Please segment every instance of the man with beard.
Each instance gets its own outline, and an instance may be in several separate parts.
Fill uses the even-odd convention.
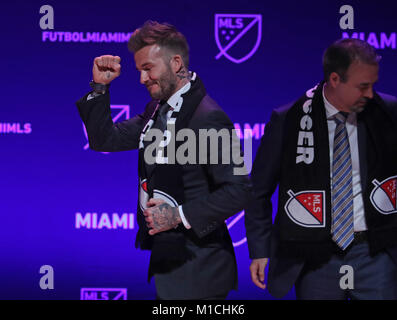
[[[147,105],[143,113],[123,122],[114,124],[110,115],[109,83],[120,75],[120,57],[108,55],[94,58],[92,91],[77,102],[80,115],[86,127],[91,150],[112,152],[139,148],[139,202],[137,216],[139,227],[136,239],[136,247],[151,250],[149,269],[149,279],[154,275],[158,299],[225,299],[229,291],[237,287],[236,264],[232,242],[225,223],[226,219],[242,210],[250,193],[250,184],[246,174],[236,175],[234,169],[241,166],[222,162],[220,154],[225,145],[219,144],[216,150],[210,149],[205,163],[193,160],[183,163],[168,161],[172,155],[167,141],[175,140],[175,135],[183,129],[191,129],[197,138],[199,129],[232,130],[234,126],[222,109],[208,96],[200,79],[196,73],[188,71],[189,61],[189,50],[185,37],[171,25],[148,21],[131,35],[128,46],[134,54],[136,67],[140,74],[140,82],[145,85],[152,99]],[[151,143],[152,132],[157,139],[160,132],[160,141]],[[183,143],[177,140],[175,144],[175,151]],[[197,156],[208,149],[196,151]],[[174,123],[174,131],[170,130]]]
[[[283,297],[295,283],[296,298],[301,299],[397,299],[397,219],[396,196],[397,174],[397,98],[374,92],[373,86],[378,80],[379,58],[373,48],[366,42],[356,39],[343,39],[334,43],[325,51],[323,59],[324,81],[308,91],[298,101],[275,110],[266,128],[253,165],[252,176],[255,199],[245,214],[248,244],[252,262],[250,268],[252,280],[258,287],[265,289],[265,268],[269,260],[268,283],[269,292],[276,297]],[[279,185],[278,210],[273,226],[271,196]]]

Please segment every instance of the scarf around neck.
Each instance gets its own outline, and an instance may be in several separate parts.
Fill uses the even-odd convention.
[[[150,143],[146,143],[145,137],[156,122],[160,107],[159,103],[148,121],[141,132],[139,148],[138,170],[139,180],[139,197],[137,213],[137,217],[139,228],[136,239],[136,247],[146,250],[151,250],[151,259],[149,277],[153,273],[162,272],[163,267],[167,265],[167,261],[171,260],[181,262],[185,261],[189,256],[185,244],[185,228],[181,226],[169,231],[159,233],[150,237],[142,211],[146,209],[146,202],[151,198],[161,199],[173,207],[177,207],[185,202],[182,166],[177,163],[177,161],[172,162],[168,161],[171,152],[175,152],[184,141],[176,141],[175,136],[178,131],[184,128],[188,128],[189,123],[202,99],[206,94],[204,86],[196,73],[192,73],[191,82],[186,86],[181,95],[167,122],[167,128],[164,132],[163,136],[165,141],[175,141],[175,147],[170,149],[170,143],[164,147],[159,149],[160,154],[154,154],[156,161],[154,168],[148,169],[151,165],[147,164],[144,157],[146,148],[148,148]]]
[[[332,212],[328,129],[325,109],[322,93],[324,83],[320,83],[295,102],[287,112],[283,132],[283,149],[279,193],[278,213],[276,217],[281,245],[283,252],[309,258],[324,256],[336,249],[331,237]],[[397,217],[396,196],[397,174],[397,126],[395,120],[390,116],[383,100],[378,94],[374,93],[374,97],[357,116],[357,120],[364,123],[366,135],[365,144],[365,158],[367,162],[367,179],[364,183],[363,194],[365,217],[367,224],[371,255],[386,247],[397,244]]]

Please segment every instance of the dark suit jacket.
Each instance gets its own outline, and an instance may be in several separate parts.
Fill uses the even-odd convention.
[[[283,129],[285,117],[288,110],[292,107],[293,103],[273,110],[270,121],[266,125],[264,134],[253,165],[251,176],[252,178],[254,199],[245,212],[245,220],[250,258],[269,258],[268,282],[267,288],[273,296],[280,298],[287,294],[294,284],[298,277],[305,263],[304,259],[300,259],[289,257],[281,257],[277,255],[279,242],[278,239],[278,225],[272,223],[272,207],[271,198],[277,187],[279,181],[281,166],[281,156],[283,148]],[[357,123],[360,169],[361,181],[363,192],[367,185],[366,140],[366,129],[358,114]],[[397,120],[397,98],[383,94],[379,94],[386,103],[387,110],[390,111],[390,116]],[[389,248],[388,251],[397,263],[397,248]]]
[[[171,263],[164,267],[164,272],[155,274],[157,293],[160,298],[169,299],[200,299],[225,294],[231,290],[237,288],[237,270],[232,242],[224,221],[229,217],[242,210],[250,194],[250,184],[248,176],[239,176],[233,174],[234,165],[217,164],[195,165],[182,165],[185,201],[182,205],[183,212],[192,229],[187,230],[182,226],[178,227],[185,236],[187,248],[193,253],[193,257],[182,264],[175,265]],[[87,130],[90,148],[97,151],[106,151],[110,152],[137,149],[139,145],[139,139],[141,131],[153,112],[157,102],[153,101],[148,104],[143,113],[125,121],[114,124],[110,115],[110,101],[109,92],[91,100],[87,101],[87,95],[77,102],[78,110]],[[189,126],[198,135],[198,129],[233,129],[233,125],[222,109],[208,95],[203,98],[191,120]],[[143,217],[138,217],[139,229],[137,242],[145,242],[149,236]],[[222,151],[220,143],[218,150]]]

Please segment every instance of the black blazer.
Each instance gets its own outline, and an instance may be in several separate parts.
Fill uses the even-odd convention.
[[[272,207],[271,198],[278,185],[279,181],[281,166],[281,156],[283,148],[283,130],[284,122],[287,111],[291,108],[294,103],[290,103],[273,111],[270,121],[266,125],[264,134],[254,162],[251,175],[253,186],[253,201],[246,210],[245,215],[245,222],[247,233],[247,240],[251,259],[269,257],[268,283],[267,288],[273,296],[280,298],[287,294],[294,284],[298,277],[305,263],[303,259],[280,257],[276,255],[278,248],[278,225],[272,223]],[[358,114],[357,123],[357,127],[361,182],[364,191],[367,184],[366,141],[366,129]],[[397,98],[392,96],[379,93],[392,117],[397,120]],[[389,252],[397,264],[397,248],[388,248]]]
[[[243,209],[250,196],[250,183],[247,175],[233,175],[234,165],[216,164],[190,165],[182,165],[183,174],[185,202],[182,207],[185,216],[192,228],[187,231],[183,226],[179,227],[185,236],[188,249],[193,253],[193,258],[181,265],[174,265],[170,262],[169,266],[163,266],[165,271],[161,274],[155,274],[157,293],[160,298],[171,299],[200,299],[225,294],[231,290],[237,288],[237,270],[232,242],[224,221]],[[110,97],[108,93],[87,101],[87,95],[77,102],[78,110],[87,130],[90,148],[97,151],[105,151],[110,152],[137,149],[139,145],[139,138],[142,129],[152,114],[157,102],[152,100],[146,107],[143,113],[125,121],[114,124],[110,114]],[[221,108],[208,95],[203,98],[191,120],[189,126],[197,135],[199,129],[233,129],[233,124]],[[137,237],[138,242],[143,242],[149,237],[143,217],[137,217],[140,228]],[[218,149],[221,156],[222,147],[219,143]]]

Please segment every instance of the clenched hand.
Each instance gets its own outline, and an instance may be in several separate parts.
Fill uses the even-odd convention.
[[[120,66],[121,58],[118,56],[107,55],[103,55],[94,59],[93,68],[93,81],[97,83],[108,84],[120,75],[121,69],[121,64]]]

